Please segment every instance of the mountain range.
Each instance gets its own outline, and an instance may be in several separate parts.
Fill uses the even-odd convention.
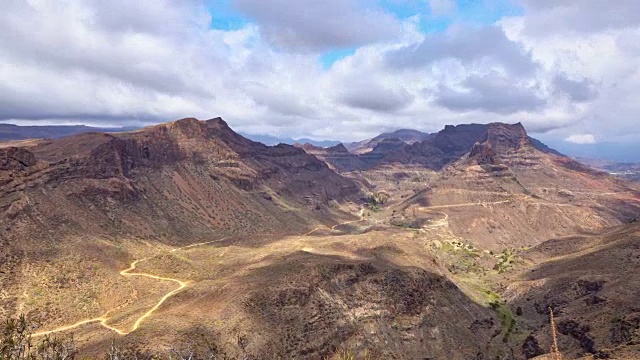
[[[137,129],[137,127],[94,127],[82,125],[57,125],[35,126],[20,126],[12,124],[0,124],[0,141],[13,140],[21,140],[35,138],[59,138],[79,133],[94,132],[118,132],[131,131]]]
[[[82,356],[101,357],[115,346],[137,353],[138,358],[153,357],[159,351],[192,351],[203,357],[262,359],[292,358],[309,359],[328,358],[341,351],[364,357],[422,359],[527,359],[546,354],[552,343],[549,308],[555,315],[558,344],[566,357],[630,358],[640,350],[640,311],[636,303],[640,287],[634,276],[640,269],[640,191],[638,185],[577,162],[529,136],[522,124],[472,124],[449,126],[434,134],[404,129],[357,143],[324,147],[308,144],[267,146],[238,134],[220,117],[207,120],[185,119],[123,132],[85,132],[59,138],[22,139],[0,142],[0,317],[25,313],[37,328],[35,336],[73,334]]]

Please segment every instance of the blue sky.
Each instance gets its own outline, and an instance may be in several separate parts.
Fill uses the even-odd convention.
[[[212,19],[211,27],[215,29],[225,30],[236,30],[246,25],[250,21],[231,5],[230,0],[214,0],[208,2],[207,6]]]
[[[419,28],[424,34],[443,32],[453,24],[458,23],[477,26],[490,25],[507,16],[517,16],[523,14],[523,8],[513,1],[507,0],[442,0],[438,3],[449,3],[445,10],[432,9],[428,1],[424,0],[379,0],[376,5],[396,18],[405,20],[413,18],[417,19]],[[210,0],[207,5],[212,18],[211,27],[220,30],[237,30],[254,21],[234,5],[233,0],[220,0],[214,1]],[[318,54],[318,60],[326,70],[337,61],[354,54],[357,48],[355,47],[328,49]]]

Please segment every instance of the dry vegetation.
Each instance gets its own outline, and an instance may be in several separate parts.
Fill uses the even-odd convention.
[[[442,155],[450,166],[438,172],[415,166],[384,165],[343,178],[299,149],[283,146],[267,148],[236,136],[220,119],[205,123],[188,119],[124,135],[93,135],[27,144],[29,150],[10,150],[6,158],[22,157],[0,173],[0,223],[5,231],[0,236],[0,304],[3,318],[25,313],[36,329],[13,325],[4,340],[23,357],[28,331],[40,332],[76,324],[51,336],[73,336],[73,344],[56,340],[43,349],[91,358],[246,359],[524,359],[547,354],[555,342],[566,357],[623,358],[640,347],[640,310],[637,306],[640,227],[624,223],[638,215],[640,196],[618,182],[531,147],[522,137],[515,139],[519,147],[497,154],[475,144],[479,157],[462,156],[468,149]],[[514,141],[499,134],[493,140],[496,146]],[[555,326],[548,323],[552,310]]]

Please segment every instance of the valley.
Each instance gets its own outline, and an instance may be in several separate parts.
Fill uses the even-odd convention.
[[[371,158],[338,149],[339,157],[314,148],[282,145],[267,147],[236,135],[220,118],[204,121],[185,119],[123,134],[83,134],[57,140],[37,140],[2,148],[0,209],[2,213],[1,316],[9,317],[24,313],[35,324],[34,337],[72,335],[83,357],[102,357],[113,345],[139,357],[185,350],[227,358],[268,359],[274,358],[321,359],[345,350],[359,357],[422,359],[525,359],[547,354],[552,344],[548,308],[553,309],[558,325],[559,348],[567,358],[601,357],[629,359],[640,350],[640,312],[636,304],[640,286],[634,277],[640,270],[640,193],[626,183],[568,159],[530,139],[521,124],[453,127],[393,146],[383,140],[368,144],[381,153]]]

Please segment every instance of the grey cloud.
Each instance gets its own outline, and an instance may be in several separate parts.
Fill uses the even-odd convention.
[[[382,112],[394,112],[407,107],[413,102],[414,97],[404,89],[391,89],[375,84],[363,85],[352,86],[342,91],[337,98],[341,103],[351,107]]]
[[[553,82],[557,93],[566,94],[573,102],[587,102],[597,97],[598,93],[594,83],[588,79],[575,80],[569,79],[566,75],[562,74],[556,76]]]
[[[526,29],[527,33],[540,36],[554,35],[557,31],[598,32],[609,29],[617,29],[636,26],[640,25],[640,0],[617,0],[613,1],[591,0],[521,0],[527,10],[526,23]]]
[[[568,120],[556,119],[545,117],[534,120],[536,121],[523,121],[524,126],[530,134],[544,134],[552,132],[558,130],[567,128],[571,126],[575,126],[579,121],[575,119]]]
[[[249,82],[244,87],[247,93],[253,100],[256,104],[265,106],[275,113],[287,116],[304,116],[311,117],[315,115],[313,108],[309,104],[305,104],[299,93],[297,94],[289,93],[280,89],[275,89],[267,85],[257,82]]]
[[[514,84],[507,80],[496,75],[492,76],[473,76],[468,78],[462,84],[466,91],[458,91],[442,84],[436,94],[436,103],[441,106],[453,111],[466,111],[479,110],[506,115],[522,111],[534,111],[539,109],[546,104],[546,101],[537,95],[535,88]]]
[[[207,26],[210,19],[204,10],[204,3],[200,0],[182,0],[178,1],[166,0],[141,0],[120,2],[118,1],[86,0],[90,4],[92,21],[98,26],[111,33],[145,33],[169,35],[169,36],[186,35],[185,30],[193,26]]]
[[[196,13],[195,0],[188,0],[174,7],[150,1],[134,2],[99,1],[93,0],[86,3],[72,3],[68,6],[56,6],[49,2],[42,2],[37,6],[21,1],[11,1],[0,15],[0,44],[5,60],[23,65],[30,62],[37,67],[45,67],[55,72],[72,71],[95,75],[103,75],[131,85],[172,94],[199,93],[207,91],[200,83],[186,80],[189,75],[181,66],[167,66],[168,62],[174,61],[178,64],[184,55],[180,53],[168,54],[167,49],[179,46],[185,38],[177,39],[178,35],[186,33],[192,24],[183,18],[190,18],[188,14]],[[172,38],[168,33],[177,36]]]
[[[256,20],[265,36],[271,43],[284,48],[296,50],[322,50],[326,49],[355,47],[376,42],[390,40],[399,36],[403,30],[400,23],[394,16],[379,9],[374,1],[368,0],[273,0],[269,1],[259,0],[234,0],[233,3],[243,12]]]
[[[479,28],[462,28],[454,30],[446,34],[436,34],[428,35],[419,45],[406,47],[387,54],[387,63],[393,68],[418,68],[429,65],[437,61],[445,59],[456,59],[464,64],[468,64],[488,59],[495,64],[499,64],[512,74],[524,75],[533,73],[539,66],[533,60],[530,53],[525,50],[521,45],[508,39],[502,29],[496,26],[490,26]]]

